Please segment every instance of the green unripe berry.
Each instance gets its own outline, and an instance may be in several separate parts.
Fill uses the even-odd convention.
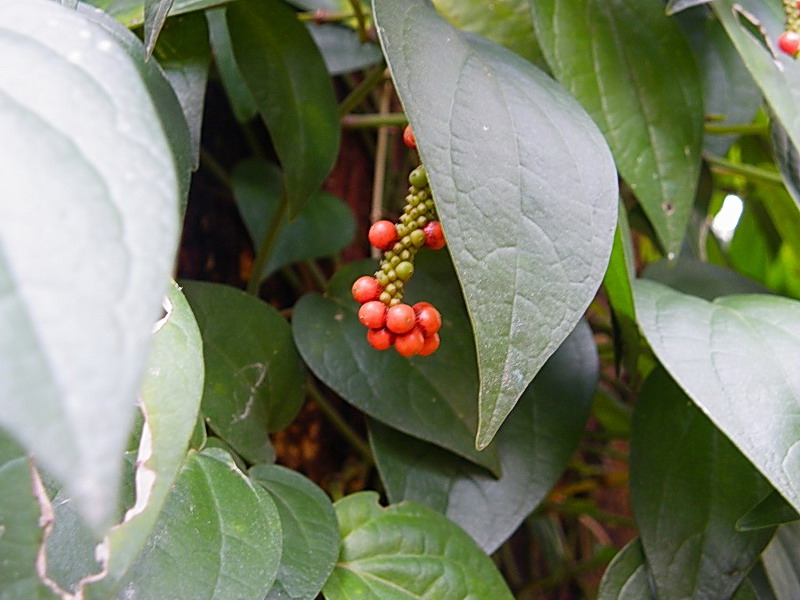
[[[433,210],[435,205],[434,206],[434,201],[431,199],[427,199],[425,202],[426,207],[430,210]]]
[[[385,304],[390,304],[392,297],[388,292],[384,291],[385,292],[382,292],[379,298],[379,301]]]
[[[412,263],[406,260],[401,262],[397,265],[395,270],[398,277],[401,281],[407,282],[412,276],[414,272],[414,267]]]
[[[408,179],[409,183],[417,189],[421,189],[427,186],[428,180],[426,170],[424,166],[420,165],[411,172]]]
[[[398,293],[401,292],[404,286],[404,282],[400,279],[398,278],[393,284],[395,287]]]
[[[395,306],[401,303],[402,300],[399,298],[392,298],[389,303],[389,307]]]
[[[388,252],[385,258],[391,258],[392,253],[398,253],[402,251],[403,250],[403,246],[401,242],[396,242],[389,254]]]
[[[416,221],[417,227],[421,228],[425,226],[428,222],[428,218],[424,215],[418,217]]]
[[[425,235],[423,231],[419,229],[416,229],[409,234],[409,238],[414,247],[418,248],[424,245],[425,239]]]
[[[405,250],[399,254],[402,261],[409,261],[411,258],[411,253],[409,250]],[[402,264],[402,263],[403,262],[399,263]]]
[[[389,294],[392,298],[393,297],[397,294],[398,289],[394,283],[390,283],[385,287],[385,292]]]
[[[390,283],[388,277],[385,272],[381,271],[379,271],[375,276],[380,285],[384,288]]]
[[[393,268],[388,271],[387,275],[390,282],[394,282],[397,278],[397,274],[396,272]],[[398,261],[399,263],[399,258]]]
[[[394,268],[400,261],[400,260],[399,256],[394,256],[389,260],[389,264]]]

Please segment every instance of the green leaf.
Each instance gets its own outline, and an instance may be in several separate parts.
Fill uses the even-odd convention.
[[[598,360],[591,329],[582,321],[548,361],[523,395],[515,409],[498,432],[495,443],[500,457],[502,475],[498,480],[474,465],[448,452],[373,421],[369,423],[370,440],[380,474],[391,503],[410,500],[424,504],[442,513],[459,525],[488,553],[494,552],[517,528],[525,517],[541,502],[562,473],[580,438],[586,423],[598,375]]]
[[[87,4],[100,8],[128,28],[132,28],[143,25],[145,21],[145,0],[87,0]],[[224,5],[233,0],[173,0],[168,15],[170,17]]]
[[[144,40],[146,53],[149,58],[155,47],[159,34],[164,26],[166,20],[174,0],[144,0]]]
[[[377,265],[372,261],[350,264],[339,270],[330,281],[327,298],[312,293],[305,296],[295,305],[292,322],[297,347],[306,363],[316,376],[343,398],[370,416],[406,433],[450,450],[499,474],[498,450],[492,446],[482,452],[475,451],[474,440],[477,417],[478,378],[471,331],[453,268],[445,253],[424,250],[418,254],[413,282],[407,287],[405,301],[412,304],[423,299],[435,305],[442,314],[441,347],[431,356],[405,359],[392,350],[378,352],[366,342],[366,331],[357,318],[358,306],[351,296],[350,287],[357,277],[371,272]]]
[[[727,296],[711,302],[682,294],[652,281],[638,280],[634,289],[640,326],[657,357],[687,394],[711,419],[795,508],[800,509],[800,427],[797,420],[800,391],[800,371],[796,367],[800,362],[800,303],[776,296],[756,295]]]
[[[643,549],[639,537],[630,542],[616,555],[607,568],[600,583],[598,593],[598,600],[655,600],[655,596],[650,587]]]
[[[142,554],[120,590],[120,597],[133,597],[143,600],[163,600],[167,598],[206,598],[210,600],[263,600],[275,579],[280,561],[282,540],[280,517],[276,507],[268,493],[253,484],[238,470],[228,454],[218,449],[210,449],[188,458],[167,500],[155,529]]]
[[[777,600],[792,600],[800,596],[800,524],[794,523],[779,527],[776,536],[764,552],[763,561],[767,576]]]
[[[249,471],[250,478],[269,492],[278,509],[283,535],[283,549],[277,579],[264,600],[314,600],[332,571],[338,554],[339,537],[338,524],[331,502],[321,489],[300,474],[280,466],[258,465]]]
[[[735,526],[737,519],[764,496],[770,487],[753,466],[723,434],[692,403],[663,369],[657,369],[648,378],[641,392],[634,414],[631,444],[631,502],[650,571],[659,597],[708,599],[727,598],[732,596],[772,536],[773,530],[768,529],[746,532],[738,531]]]
[[[795,509],[777,492],[773,490],[756,505],[737,521],[736,525],[737,529],[744,531],[769,527],[773,527],[779,525],[800,520],[800,513]]]
[[[672,15],[684,10],[710,2],[712,0],[668,0],[665,12],[668,15]]]
[[[171,18],[162,32],[155,50],[155,56],[176,93],[189,128],[194,170],[198,167],[199,161],[200,141],[205,95],[210,59],[209,33],[205,18],[201,13]]]
[[[318,189],[332,167],[338,152],[339,140],[339,115],[333,88],[324,63],[313,40],[294,12],[280,0],[239,0],[226,8],[227,21],[236,62],[268,129],[283,169],[285,190],[289,204],[289,218],[296,216],[311,196]]]
[[[203,337],[206,372],[202,409],[209,427],[251,463],[271,461],[274,456],[268,434],[283,428],[292,421],[301,408],[305,389],[304,369],[293,343],[291,329],[275,308],[255,297],[235,288],[219,284],[194,281],[182,282],[186,296],[194,311]]]
[[[543,51],[555,75],[582,104],[605,134],[620,172],[638,199],[666,252],[678,254],[691,213],[699,173],[703,130],[703,111],[701,83],[688,42],[676,23],[665,15],[660,2],[633,2],[619,0],[531,0],[535,28]]]
[[[121,467],[120,458],[126,443],[151,334],[169,279],[178,239],[178,169],[153,99],[136,61],[115,36],[79,12],[42,0],[7,0],[0,8],[0,49],[6,57],[0,80],[0,136],[4,140],[0,170],[0,195],[4,200],[4,218],[0,220],[0,322],[15,324],[0,331],[0,425],[70,488],[82,513],[96,529],[108,524],[115,505]],[[70,109],[65,111],[64,98],[70,97]]]
[[[735,294],[768,294],[769,290],[762,285],[730,269],[709,263],[684,255],[676,260],[662,260],[648,265],[643,274],[646,278],[666,285],[680,292],[709,300],[713,300],[718,297]]]
[[[514,598],[492,562],[459,527],[429,508],[409,502],[383,508],[379,506],[377,492],[362,492],[344,498],[333,505],[340,520],[341,542],[338,564],[323,590],[327,600],[346,600],[356,598],[367,600],[406,600],[415,599],[436,600],[444,598],[451,600],[483,599],[508,600]]]
[[[378,63],[382,60],[382,54],[379,47],[373,43],[362,43],[359,39],[359,34],[351,28],[327,23],[320,24],[308,23],[307,27],[324,60],[328,72],[331,76],[335,76],[360,70]]]
[[[261,275],[263,279],[282,267],[297,261],[331,256],[345,247],[352,241],[355,231],[355,222],[349,207],[337,197],[323,192],[316,192],[290,223],[285,216],[275,244]],[[254,158],[243,161],[236,166],[231,175],[233,195],[257,251],[272,220],[277,213],[283,188],[283,177],[279,168],[272,163]]]
[[[206,11],[211,46],[216,68],[236,119],[239,123],[246,123],[255,117],[258,112],[254,99],[243,78],[235,59],[232,46],[224,9],[215,9]]]
[[[380,38],[399,94],[412,125],[429,178],[474,329],[480,376],[480,414],[476,447],[485,448],[536,373],[574,327],[597,290],[611,250],[618,197],[616,173],[607,146],[592,121],[565,90],[525,60],[484,39],[458,31],[437,15],[427,0],[373,0]]]

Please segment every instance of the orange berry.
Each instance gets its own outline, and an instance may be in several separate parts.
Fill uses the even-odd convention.
[[[389,308],[386,314],[386,327],[395,334],[403,334],[409,331],[414,327],[416,320],[416,315],[412,307],[407,304],[401,303]]]
[[[368,238],[371,244],[377,248],[384,251],[389,249],[394,245],[398,238],[396,229],[394,224],[387,220],[381,220],[373,224],[370,229],[368,234]]]
[[[441,249],[445,244],[443,229],[439,221],[430,221],[423,229],[425,236],[425,245],[429,248],[436,250]]]
[[[428,303],[418,303],[413,306],[416,316],[416,322],[423,332],[426,337],[437,333],[440,329],[442,325],[442,319],[438,310]]]
[[[369,329],[367,333],[367,341],[374,349],[382,351],[392,347],[394,340],[394,335],[384,327],[379,329]]]
[[[402,335],[396,336],[394,347],[398,353],[405,357],[413,356],[420,353],[420,352],[424,347],[425,339],[419,328],[415,328]]]
[[[415,137],[412,130],[410,125],[407,125],[403,132],[403,140],[406,146],[411,149],[416,149],[416,144]]]
[[[427,356],[435,352],[438,348],[440,344],[440,337],[438,333],[434,333],[434,334],[424,338],[424,343],[422,349],[417,353],[421,356]]]
[[[382,328],[386,321],[386,315],[387,309],[385,304],[376,300],[363,303],[358,312],[358,319],[363,325],[371,329],[375,329]]]
[[[363,304],[369,301],[378,300],[383,289],[379,282],[374,277],[368,276],[362,276],[355,281],[352,286],[351,291],[353,297],[358,303]]]

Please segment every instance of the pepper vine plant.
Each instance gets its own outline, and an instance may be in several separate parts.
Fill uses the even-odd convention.
[[[800,599],[800,63],[800,6],[793,0],[94,0],[0,0],[0,600],[325,600],[680,599]]]

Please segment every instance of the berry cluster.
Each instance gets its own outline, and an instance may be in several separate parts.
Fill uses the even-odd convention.
[[[439,330],[442,321],[439,311],[427,302],[416,303],[413,307],[402,302],[405,286],[414,273],[414,257],[422,247],[441,249],[445,243],[442,227],[437,218],[425,167],[419,166],[409,174],[409,191],[403,213],[398,224],[382,219],[371,226],[368,236],[371,244],[384,252],[379,269],[373,277],[365,276],[356,280],[352,287],[353,298],[362,305],[357,316],[360,322],[368,328],[367,339],[374,349],[385,350],[393,346],[402,356],[431,355],[439,346]],[[411,149],[417,147],[411,129],[407,127],[402,137]]]
[[[800,49],[800,1],[794,0],[783,0],[783,4],[787,25],[787,30],[780,35],[778,39],[778,47],[785,53],[796,58]]]

